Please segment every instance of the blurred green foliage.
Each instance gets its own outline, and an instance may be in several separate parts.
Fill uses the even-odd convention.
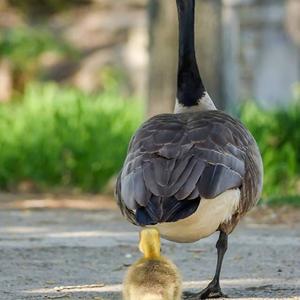
[[[61,189],[95,192],[101,191],[110,178],[120,170],[126,154],[127,146],[131,136],[142,120],[143,116],[143,110],[141,102],[131,99],[124,100],[118,92],[118,79],[113,71],[109,69],[103,72],[103,80],[107,88],[104,92],[97,94],[88,94],[71,87],[62,87],[52,83],[42,84],[37,83],[28,85],[23,94],[7,104],[0,104],[0,188],[13,191],[20,183],[28,181],[33,183],[39,191]],[[264,188],[263,197],[268,203],[276,205],[287,203],[300,206],[299,190],[300,186],[300,131],[298,130],[300,122],[300,95],[299,90],[295,94],[295,100],[285,109],[264,110],[252,101],[245,104],[240,111],[240,118],[253,134],[259,145],[264,160]]]
[[[7,0],[9,5],[18,9],[24,13],[24,15],[30,16],[34,16],[38,19],[43,17],[49,15],[63,11],[67,10],[75,6],[88,4],[92,1],[88,0],[71,0],[73,1],[67,0],[25,0],[27,1],[21,0]]]
[[[56,35],[47,29],[40,26],[38,28],[23,26],[24,27],[19,27],[3,30],[0,36],[0,57],[8,59],[12,65],[14,74],[14,87],[18,90],[22,89],[27,82],[37,78],[40,70],[40,59],[43,54],[51,52],[61,56],[65,56],[68,55],[68,58],[76,58],[77,54],[76,50],[74,49]]]
[[[264,198],[277,198],[283,196],[299,195],[300,185],[300,132],[299,128],[300,122],[300,97],[297,96],[292,104],[285,109],[264,110],[252,102],[247,103],[241,110],[241,119],[254,136],[261,150],[264,164]],[[271,200],[278,203],[279,200]]]
[[[11,60],[19,69],[26,68],[34,63],[40,55],[48,51],[54,51],[60,53],[72,52],[71,51],[70,47],[63,42],[59,40],[55,35],[48,30],[40,27],[39,28],[29,27],[24,26],[10,29],[4,30],[0,36],[0,56],[5,57]]]
[[[283,204],[291,206],[300,208],[300,195],[290,195],[292,196],[286,195],[288,196],[282,195],[284,196],[273,197],[267,198],[267,201],[268,205],[275,206],[282,206]]]
[[[0,188],[12,190],[22,182],[27,181],[33,182],[41,191],[50,188],[64,188],[71,189],[75,188],[81,191],[89,191],[96,192],[100,191],[111,177],[118,172],[122,165],[130,138],[140,122],[143,115],[142,106],[139,102],[131,99],[124,101],[114,88],[97,95],[89,95],[73,88],[61,87],[55,84],[31,84],[26,88],[22,98],[0,106]]]

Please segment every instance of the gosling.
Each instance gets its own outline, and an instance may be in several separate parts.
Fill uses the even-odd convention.
[[[182,293],[182,282],[181,277],[177,268],[170,260],[163,256],[161,256],[160,249],[160,236],[158,230],[152,228],[141,230],[140,237],[139,249],[145,255],[137,261],[129,268],[124,280],[123,291],[123,300],[180,300]]]

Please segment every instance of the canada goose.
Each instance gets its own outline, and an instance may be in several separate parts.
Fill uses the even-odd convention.
[[[181,300],[181,278],[175,265],[170,260],[165,257],[161,256],[160,249],[160,239],[159,232],[155,229],[143,229],[140,234],[140,242],[139,247],[144,256],[136,262],[129,268],[124,280],[123,295],[123,300]]]
[[[220,235],[216,245],[218,257],[215,275],[208,287],[192,297],[196,299],[223,297],[219,282],[221,268],[224,255],[227,249],[228,236],[233,230],[241,218],[257,203],[262,191],[263,171],[261,156],[255,140],[243,124],[217,109],[205,89],[198,70],[194,46],[194,18],[195,0],[177,0],[179,20],[179,58],[177,90],[177,96],[174,114],[166,114],[158,115],[148,120],[137,130],[130,143],[126,160],[117,181],[116,192],[118,203],[123,214],[132,223],[141,226],[153,226],[159,229],[162,237],[177,242],[193,242],[219,231]]]

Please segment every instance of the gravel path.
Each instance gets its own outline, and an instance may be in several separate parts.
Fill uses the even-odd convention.
[[[111,210],[105,211],[59,210],[45,210],[5,210],[0,212],[0,299],[6,300],[49,299],[121,299],[120,293],[122,278],[128,265],[139,257],[137,246],[137,229],[123,220],[118,211]],[[225,258],[222,276],[222,285],[225,293],[234,298],[294,298],[300,298],[300,224],[296,225],[256,225],[251,222],[243,222],[230,237],[228,253]],[[177,264],[183,275],[185,288],[202,288],[207,284],[215,269],[216,254],[215,245],[217,234],[194,244],[179,244],[163,242],[163,252]]]

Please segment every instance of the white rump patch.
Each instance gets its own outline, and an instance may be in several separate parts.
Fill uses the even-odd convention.
[[[205,92],[202,98],[198,100],[197,105],[192,106],[188,107],[183,105],[176,99],[175,110],[174,108],[174,113],[184,113],[195,112],[211,110],[216,110],[216,108],[212,100],[207,92]]]
[[[176,222],[164,223],[158,224],[154,226],[160,231],[162,237],[168,240],[184,243],[194,242],[210,235],[214,233],[222,223],[230,220],[235,212],[236,212],[239,205],[240,197],[240,189],[233,189],[225,192],[213,199],[201,199],[199,206],[195,213],[189,217]]]

